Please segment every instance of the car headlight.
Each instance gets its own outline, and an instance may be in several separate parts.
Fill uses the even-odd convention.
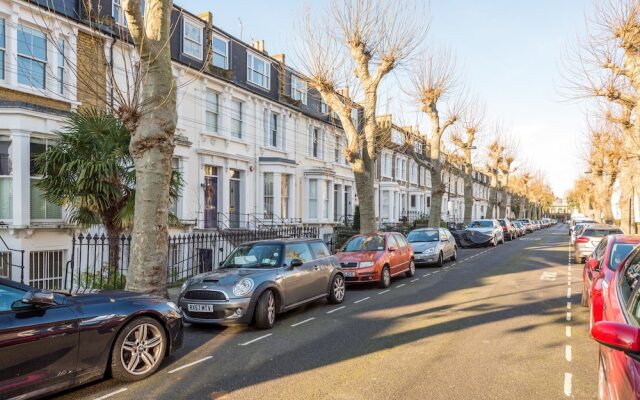
[[[181,288],[180,293],[182,293],[187,289],[190,284],[190,279],[188,279],[182,284]]]
[[[253,280],[248,278],[245,278],[241,280],[234,286],[233,290],[233,294],[238,297],[244,296],[248,294],[252,290],[254,286],[254,282]]]
[[[360,262],[358,265],[359,268],[364,268],[373,267],[375,263],[371,261],[367,261],[363,262]]]
[[[430,248],[425,249],[423,253],[426,254],[430,254],[435,252],[435,248],[434,247],[430,247]]]
[[[181,311],[179,307],[174,303],[172,301],[168,301],[167,304],[172,310],[178,313],[181,313]]]

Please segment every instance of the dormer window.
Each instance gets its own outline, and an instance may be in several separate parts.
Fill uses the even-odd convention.
[[[268,90],[270,89],[270,63],[265,59],[254,54],[250,52],[247,52],[247,81]]]
[[[195,59],[202,60],[203,48],[203,26],[192,19],[184,17],[183,20],[183,53]]]
[[[212,38],[212,64],[217,67],[223,69],[229,69],[229,56],[228,58],[229,41],[222,37],[214,34]]]
[[[295,75],[291,75],[291,95],[292,99],[301,101],[305,106],[307,103],[307,83],[303,80]]]

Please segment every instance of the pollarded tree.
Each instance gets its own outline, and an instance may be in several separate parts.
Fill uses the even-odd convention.
[[[297,51],[298,64],[306,75],[308,84],[319,92],[324,102],[336,113],[348,139],[344,150],[345,158],[351,165],[355,180],[359,203],[361,232],[377,231],[374,196],[375,163],[381,147],[381,133],[376,119],[379,86],[386,76],[409,58],[424,40],[428,26],[426,14],[419,4],[411,1],[395,2],[379,0],[334,0],[324,16],[308,11],[304,17],[298,34]],[[350,90],[352,97],[360,96],[357,107],[362,109],[362,125],[358,126],[351,118],[355,103],[342,89],[352,87],[357,90]]]
[[[417,101],[422,112],[426,114],[430,122],[429,151],[429,159],[427,163],[415,154],[412,146],[407,146],[414,161],[428,170],[431,176],[431,204],[429,220],[429,227],[440,227],[442,211],[442,202],[446,187],[443,181],[443,169],[445,162],[443,155],[443,138],[446,133],[460,117],[464,109],[463,103],[459,101],[449,101],[456,82],[454,78],[455,68],[455,63],[449,51],[440,51],[417,60],[410,77],[411,81],[410,92]],[[449,107],[444,116],[442,106],[448,103]]]

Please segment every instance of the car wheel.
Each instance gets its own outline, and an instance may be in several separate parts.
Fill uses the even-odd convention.
[[[389,287],[391,282],[391,278],[390,271],[388,266],[384,266],[382,271],[381,274],[381,278],[379,284],[380,288],[387,288]]]
[[[496,237],[494,236],[491,242],[491,246],[494,247],[496,247],[498,242]]]
[[[588,302],[588,294],[584,282],[582,286],[581,302],[581,306],[586,307],[588,307],[589,303]]]
[[[345,282],[344,277],[340,274],[336,274],[333,279],[331,286],[330,292],[328,298],[329,304],[337,304],[341,303],[344,299],[345,293]]]
[[[501,244],[505,244],[505,238],[503,234],[501,241]]]
[[[442,267],[443,265],[443,254],[444,253],[440,252],[438,260],[436,266],[438,267]]]
[[[457,258],[457,247],[454,247],[454,251],[451,257],[450,258],[451,261],[455,261]]]
[[[148,377],[158,369],[166,353],[167,339],[163,326],[155,319],[148,317],[141,317],[133,320],[126,325],[118,335],[111,356],[111,372],[114,379],[122,381],[137,381]]]
[[[257,302],[255,312],[255,324],[257,328],[262,329],[271,329],[275,323],[276,309],[276,303],[275,296],[272,290],[267,290],[261,294]]]
[[[415,274],[415,266],[413,258],[410,262],[409,268],[406,272],[406,277],[413,277]]]

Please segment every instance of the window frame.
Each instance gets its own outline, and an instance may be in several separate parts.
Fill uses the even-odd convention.
[[[58,86],[57,90],[59,95],[64,95],[65,93],[64,89],[65,81],[65,72],[66,56],[65,52],[66,48],[65,41],[64,39],[58,39],[58,46],[56,49],[56,78]]]
[[[307,82],[302,79],[295,74],[291,74],[291,86],[290,95],[293,100],[301,100],[302,104],[307,105],[307,95],[308,91]]]
[[[183,16],[182,33],[182,54],[183,54],[194,59],[202,61],[203,59],[204,33],[204,25],[200,23],[194,19],[189,17],[185,15]],[[192,28],[196,27],[200,33],[199,42],[192,38],[187,35],[187,31],[186,27],[188,23]],[[188,41],[199,46],[199,55],[193,54],[187,51],[187,47],[185,45],[185,41]]]
[[[204,103],[205,107],[205,127],[207,131],[214,132],[218,133],[219,129],[219,122],[220,112],[219,114],[220,106],[220,94],[216,91],[212,89],[206,88],[205,91],[205,99]],[[213,130],[209,125],[208,116],[210,113],[215,114],[215,127]],[[213,105],[209,100],[209,95],[214,95],[216,100],[215,101],[215,111],[211,106]]]
[[[237,135],[232,124],[230,131],[231,136],[238,139],[242,139],[243,135],[243,105],[244,103],[240,100],[236,99],[232,99],[232,103],[233,107],[238,106],[238,110],[232,109],[231,112],[231,121],[237,123],[238,128]],[[236,110],[238,118],[236,118]]]
[[[263,214],[264,218],[268,220],[273,220],[274,216],[275,186],[275,172],[265,172],[263,175]],[[267,190],[269,184],[270,186],[270,194]],[[270,204],[271,210],[268,210],[268,204]],[[270,180],[266,179],[269,175]],[[266,200],[270,198],[270,201]]]
[[[4,17],[0,17],[0,81],[4,81],[6,78],[5,69],[6,61],[6,21]]]
[[[258,55],[251,51],[247,51],[247,75],[246,79],[248,83],[256,86],[266,90],[270,90],[271,86],[271,62],[266,58]],[[265,71],[260,72],[254,69],[254,63],[253,65],[254,58],[264,63]],[[251,72],[255,72],[262,76],[264,81],[266,79],[266,86],[260,83],[253,80],[253,73]]]
[[[16,55],[17,61],[16,65],[17,75],[17,80],[18,84],[26,87],[43,90],[47,90],[47,84],[48,54],[48,42],[47,35],[41,31],[22,24],[18,24],[17,31],[18,36],[16,44]],[[29,51],[31,55],[20,53],[19,47],[20,37],[20,30],[24,30],[28,31],[32,38],[30,45]],[[42,78],[42,87],[33,85],[32,72],[32,68],[31,67],[33,62],[42,64],[43,75]],[[30,61],[29,76],[29,83],[20,82],[20,59],[22,58]],[[44,48],[44,59],[40,59],[33,55],[33,37],[35,36],[43,40]]]
[[[211,41],[211,49],[212,53],[211,60],[211,64],[216,67],[226,70],[230,70],[230,40],[214,32],[213,31]],[[214,40],[218,39],[217,40],[225,43],[225,54],[224,56],[218,52],[214,46]],[[215,55],[220,55],[218,56],[224,57],[225,63],[224,68],[214,64]]]
[[[55,139],[32,136],[29,142],[29,163],[30,161],[29,170],[29,189],[30,193],[29,210],[29,218],[31,222],[64,221],[64,215],[62,206],[59,206],[44,199],[44,210],[45,218],[33,218],[33,202],[32,193],[34,186],[34,181],[42,179],[42,175],[33,175],[32,172],[33,154],[31,150],[31,147],[34,141],[43,141],[45,148],[44,153],[55,143]],[[59,209],[60,217],[49,217],[48,215],[49,203],[52,207],[56,207]],[[39,192],[41,190],[36,187]]]

